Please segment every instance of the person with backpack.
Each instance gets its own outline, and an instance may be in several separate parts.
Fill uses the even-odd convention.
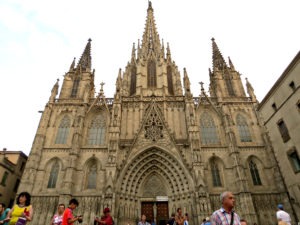
[[[100,219],[96,217],[95,219],[95,223],[97,222],[98,225],[114,225],[114,222],[110,214],[110,210],[108,207],[103,210],[104,216],[100,217],[102,218]]]

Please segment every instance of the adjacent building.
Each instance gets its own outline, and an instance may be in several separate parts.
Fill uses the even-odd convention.
[[[5,147],[0,153],[0,202],[1,202],[5,203],[8,207],[12,206],[16,196],[22,175],[26,165],[27,157],[22,151],[8,151]]]
[[[298,53],[261,102],[258,108],[264,120],[264,124],[267,128],[270,139],[272,143],[275,154],[275,156],[281,170],[294,210],[297,214],[298,219],[300,219],[300,84],[300,51]]]
[[[212,67],[209,71],[210,83],[208,91],[204,90],[202,83],[196,96],[191,91],[187,69],[183,69],[183,77],[174,61],[169,44],[161,41],[156,26],[153,7],[149,2],[142,41],[133,45],[131,56],[125,69],[117,74],[114,98],[107,98],[102,83],[99,94],[95,95],[94,72],[91,66],[91,40],[89,40],[78,62],[73,61],[65,75],[60,89],[58,80],[53,86],[49,100],[44,109],[34,140],[20,189],[31,192],[35,213],[32,225],[38,225],[42,221],[50,221],[59,203],[67,203],[71,197],[77,198],[80,203],[76,213],[83,215],[85,223],[89,224],[93,222],[95,215],[100,215],[104,207],[110,207],[116,224],[124,225],[136,223],[142,213],[159,225],[163,225],[172,213],[179,207],[190,214],[190,225],[201,224],[202,220],[221,206],[220,193],[227,190],[233,191],[237,198],[236,211],[251,224],[256,223],[265,225],[276,223],[275,211],[278,203],[284,203],[288,212],[292,212],[286,189],[265,129],[256,109],[258,103],[251,85],[247,80],[245,88],[232,60],[225,61],[214,39],[212,39]],[[99,76],[108,76],[100,72]]]

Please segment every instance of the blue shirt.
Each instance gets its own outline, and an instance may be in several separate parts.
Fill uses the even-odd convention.
[[[9,208],[6,208],[2,214],[0,216],[0,221],[4,220],[7,216],[7,215],[10,210]],[[6,222],[2,225],[8,225],[8,222]]]

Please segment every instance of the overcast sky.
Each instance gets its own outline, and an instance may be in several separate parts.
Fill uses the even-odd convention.
[[[115,82],[119,68],[124,69],[131,56],[132,43],[142,38],[145,23],[148,0],[111,0],[107,1],[93,0],[78,1],[58,0],[45,1],[41,0],[0,0],[0,98],[1,102],[0,129],[0,148],[6,148],[10,150],[20,150],[29,154],[41,114],[37,112],[43,109],[49,98],[51,90],[57,78],[62,82],[64,73],[67,72],[74,56],[79,59],[89,38],[92,38],[92,66],[96,71],[95,83],[98,93],[101,81],[105,82],[104,91],[107,97],[112,97],[115,89]],[[236,68],[242,75],[242,79],[248,78],[255,90],[258,99],[260,102],[300,49],[299,45],[300,39],[299,18],[300,0],[294,0],[242,0],[211,0],[207,1],[195,0],[152,0],[158,33],[165,43],[169,42],[173,59],[183,75],[183,67],[186,67],[192,86],[194,96],[200,95],[198,82],[203,81],[207,90],[209,80],[208,69],[212,63],[211,38],[214,37],[225,59],[230,56]]]

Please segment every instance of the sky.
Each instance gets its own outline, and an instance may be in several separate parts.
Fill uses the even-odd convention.
[[[74,57],[79,59],[89,38],[92,38],[92,66],[95,70],[95,83],[98,94],[101,82],[105,82],[104,89],[105,97],[113,97],[119,67],[123,71],[131,56],[132,44],[142,38],[145,25],[148,4],[148,0],[111,0],[107,1],[95,0],[50,0],[0,0],[0,100],[1,104],[0,117],[0,149],[19,151],[29,154],[41,115],[38,111],[43,110],[50,97],[51,89],[58,78],[62,85],[63,75],[67,72]],[[209,82],[208,68],[212,66],[212,57],[211,38],[214,37],[226,61],[229,55],[235,67],[242,75],[243,82],[246,76],[254,88],[258,100],[261,101],[300,49],[299,45],[300,41],[299,16],[300,0],[294,0],[225,0],[211,0],[207,1],[193,0],[152,0],[156,25],[160,38],[164,39],[165,46],[169,41],[172,56],[182,75],[184,66],[190,78],[193,96],[200,96],[200,87],[199,82],[203,81],[207,90]]]

